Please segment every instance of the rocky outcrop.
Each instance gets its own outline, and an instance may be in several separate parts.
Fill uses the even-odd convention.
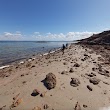
[[[106,31],[103,32],[98,34],[94,34],[90,37],[85,39],[80,40],[80,43],[93,45],[96,44],[110,44],[110,30]]]

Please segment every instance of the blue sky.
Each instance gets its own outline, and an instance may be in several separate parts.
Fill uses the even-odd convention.
[[[89,36],[95,33],[110,29],[110,12],[109,14],[110,8],[110,0],[0,0],[0,40],[74,40],[84,38]]]

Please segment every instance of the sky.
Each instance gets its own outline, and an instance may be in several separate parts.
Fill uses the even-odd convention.
[[[94,33],[98,33],[110,29],[110,0],[0,0],[0,40],[29,40],[33,41],[40,40],[46,40],[51,41],[56,40],[54,41],[67,40],[76,40],[85,38],[90,36]]]

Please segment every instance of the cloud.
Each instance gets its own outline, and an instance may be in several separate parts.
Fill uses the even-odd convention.
[[[8,32],[4,32],[4,33],[0,35],[0,40],[18,40],[22,39],[23,36],[21,32],[20,31],[16,31],[15,33]]]
[[[39,35],[41,33],[39,32],[34,32],[34,34]]]
[[[86,32],[88,31],[84,32],[69,32],[65,34],[64,33],[54,34],[49,32],[45,34],[41,34],[40,32],[35,32],[32,34],[27,36],[23,34],[19,31],[14,32],[16,33],[6,32],[2,33],[4,34],[0,34],[0,40],[13,40],[17,41],[15,40],[20,41],[41,41],[39,40],[44,41],[70,41],[82,39],[89,37],[92,35],[98,33],[96,32]]]
[[[69,32],[66,34],[61,33],[57,34],[53,34],[49,32],[49,33],[44,34],[46,35],[37,34],[39,35],[34,35],[34,38],[35,36],[37,40],[46,40],[53,41],[51,40],[55,41],[53,40],[58,41],[67,41],[76,40],[83,39],[89,37],[94,34],[99,33],[97,32],[89,32],[85,31],[87,32]]]
[[[87,32],[70,32],[66,34],[66,39],[67,39],[70,40],[68,39],[73,40],[77,40],[87,38],[94,34],[99,33],[97,32],[89,32],[85,31]]]

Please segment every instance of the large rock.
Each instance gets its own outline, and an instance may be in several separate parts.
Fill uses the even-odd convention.
[[[56,84],[56,77],[53,73],[49,73],[46,75],[45,82],[45,86],[48,87],[46,88],[50,90],[51,89],[55,88]]]

